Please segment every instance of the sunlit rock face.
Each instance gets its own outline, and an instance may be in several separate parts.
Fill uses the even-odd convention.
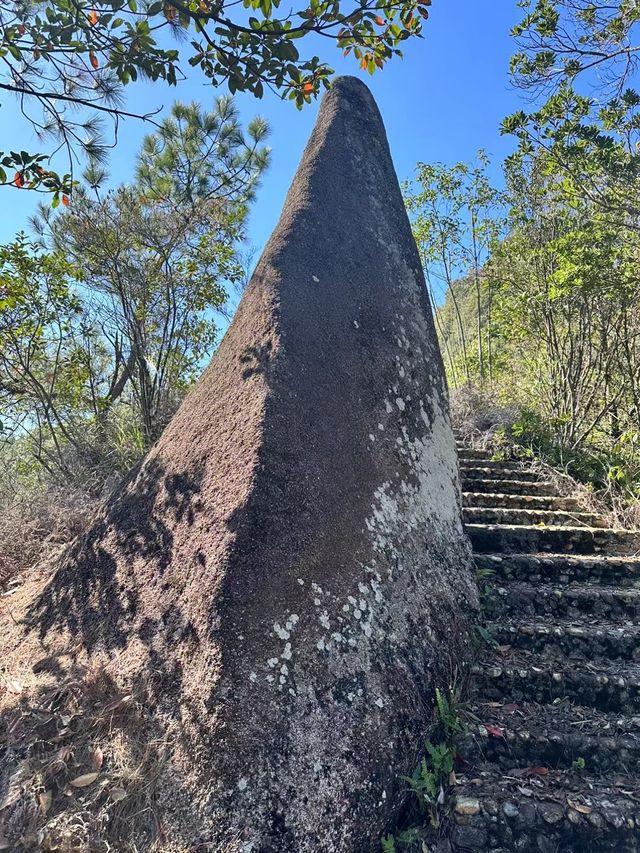
[[[40,630],[53,630],[61,619],[95,655],[116,656],[119,678],[145,685],[157,731],[171,744],[171,758],[160,780],[158,796],[168,850],[208,841],[213,849],[247,851],[366,851],[373,848],[406,794],[400,775],[412,772],[432,722],[433,690],[464,670],[469,610],[476,605],[469,549],[462,528],[457,466],[445,381],[424,280],[378,110],[367,88],[355,78],[339,78],[325,98],[280,219],[214,359],[139,470],[117,492],[85,540],[77,546],[36,607]]]

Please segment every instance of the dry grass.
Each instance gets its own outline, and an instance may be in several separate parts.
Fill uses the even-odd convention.
[[[155,849],[162,835],[155,804],[156,783],[167,754],[166,744],[149,740],[144,697],[122,693],[103,669],[36,691],[23,690],[17,681],[4,680],[5,697],[14,696],[0,717],[0,849],[70,853],[108,853],[112,851],[150,851]]]
[[[29,571],[56,557],[74,538],[85,530],[94,513],[99,501],[82,492],[52,486],[18,494],[0,496],[0,589],[14,577]]]
[[[465,386],[459,389],[452,390],[450,394],[450,405],[452,422],[463,439],[473,443],[477,447],[482,446],[478,442],[489,439],[499,428],[508,428],[518,416],[517,406],[509,407],[498,404],[491,393],[485,392],[471,386]]]

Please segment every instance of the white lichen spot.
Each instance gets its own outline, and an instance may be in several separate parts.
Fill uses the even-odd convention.
[[[317,597],[313,599],[313,602],[316,607],[321,605],[321,600]]]
[[[358,322],[356,321],[358,320],[353,320],[353,324],[356,329],[359,329],[360,327]]]
[[[362,613],[359,609],[355,609],[353,614],[356,620],[357,620],[361,619],[362,615]]]
[[[387,400],[385,400],[385,408],[387,413],[392,413],[393,411],[393,407],[391,403]]]
[[[252,671],[249,676],[249,680],[252,682],[256,682],[257,680],[257,675],[256,673]]]
[[[290,642],[287,642],[283,651],[280,657],[285,660],[290,660],[292,656],[292,647]]]
[[[316,647],[319,651],[324,651],[326,648],[324,638],[322,638],[317,642]]]
[[[347,695],[347,698],[349,702],[353,702],[355,698],[355,694],[353,692],[349,692]]]
[[[237,785],[238,789],[238,790],[243,791],[247,789],[248,785],[248,780],[244,777],[239,780]]]
[[[305,581],[304,580],[303,578],[298,578],[297,581],[300,586],[304,586]]]
[[[399,368],[398,372],[400,377],[403,378],[405,377],[405,370],[404,366],[400,365]]]
[[[274,676],[270,674],[268,674],[266,678],[266,679],[269,683],[273,683],[274,681]]]
[[[289,669],[288,671],[288,666],[285,664],[283,664],[280,669],[281,674],[285,676],[288,675]]]
[[[405,411],[406,407],[405,401],[401,398],[397,397],[395,402],[398,408],[401,412]]]
[[[371,442],[375,442],[376,438],[374,434],[372,433],[370,433],[368,437]]]
[[[384,432],[384,425],[381,423],[379,423],[378,426],[378,430],[382,432]]]
[[[313,275],[312,278],[315,283],[319,283],[320,279],[315,275]]]
[[[290,633],[287,629],[282,627],[279,623],[274,623],[273,628],[276,635],[282,640],[288,640],[290,637]]]
[[[331,637],[334,641],[339,642],[339,643],[344,641],[342,634],[338,632],[334,632],[331,636]]]
[[[330,627],[330,622],[328,614],[326,610],[320,615],[319,619],[320,623],[327,631]]]
[[[350,608],[350,605],[347,603],[345,603],[342,608],[343,612],[349,612]]]
[[[364,633],[367,638],[368,636],[368,638],[372,636],[372,628],[370,623],[368,622],[363,622],[361,625],[363,633]]]
[[[271,668],[273,668],[279,663],[279,659],[277,657],[275,658],[271,658],[267,661],[267,665]]]
[[[382,595],[380,583],[379,579],[372,579],[370,583],[371,583],[371,587],[373,591],[376,603],[381,603],[383,600],[383,595]]]
[[[382,709],[384,706],[384,701],[380,696],[377,700],[376,698],[375,704],[378,708]]]

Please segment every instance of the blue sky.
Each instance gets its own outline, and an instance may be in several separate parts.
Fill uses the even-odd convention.
[[[508,60],[515,47],[508,30],[521,17],[515,0],[434,0],[429,21],[425,24],[423,39],[406,42],[404,60],[394,60],[372,77],[359,71],[355,60],[343,59],[340,52],[324,39],[321,43],[322,57],[339,72],[360,75],[372,89],[384,119],[399,179],[410,177],[417,161],[452,163],[473,158],[477,148],[485,148],[492,157],[497,180],[501,161],[512,149],[514,140],[499,136],[500,119],[522,105],[518,93],[509,87]],[[268,93],[261,102],[246,94],[236,97],[243,119],[248,120],[259,112],[271,125],[272,164],[258,193],[249,224],[249,241],[260,251],[276,223],[288,188],[317,114],[317,103],[298,111],[291,102],[284,102]],[[198,100],[207,105],[217,93],[195,72],[176,88],[147,84],[128,87],[127,108],[133,111],[169,106],[175,100]],[[5,241],[26,225],[39,199],[27,191],[3,187],[0,220],[0,240]],[[118,146],[112,155],[109,167],[114,182],[126,181],[132,177],[134,155],[148,127],[129,119],[120,129]],[[36,150],[37,144],[10,96],[0,100],[0,149]]]

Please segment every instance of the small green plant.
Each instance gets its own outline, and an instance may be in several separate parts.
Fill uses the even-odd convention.
[[[445,792],[454,769],[457,741],[464,732],[465,728],[452,695],[448,699],[437,687],[435,693],[438,724],[437,734],[443,739],[435,743],[427,741],[425,745],[426,753],[412,777],[403,777],[408,783],[411,790],[416,796],[422,808],[426,812],[433,827],[439,827],[439,807],[444,802]]]
[[[481,609],[486,613],[491,613],[494,608],[495,600],[495,596],[492,588],[488,582],[495,574],[495,570],[488,568],[478,568],[475,573],[476,581],[478,585]]]
[[[444,736],[446,742],[453,745],[464,732],[465,728],[458,709],[456,701],[452,695],[447,699],[438,687],[435,691],[436,701],[436,709],[439,723],[442,727]]]
[[[428,755],[422,759],[416,771],[412,777],[404,777],[411,789],[429,816],[430,822],[433,827],[438,827],[439,823],[438,807],[444,802],[445,790],[449,783],[450,776],[453,771],[455,755],[455,749],[445,743],[433,744],[427,741],[426,748]]]
[[[580,756],[573,761],[572,765],[572,769],[578,773],[582,773],[586,767],[586,763],[584,758]]]
[[[495,573],[494,569],[486,568],[477,568],[475,572],[476,579],[479,583],[484,582],[494,577]]]
[[[395,835],[390,834],[385,836],[381,839],[381,845],[382,853],[398,853],[398,850],[408,850],[415,849],[414,845],[419,841],[419,831],[417,827],[412,827]]]
[[[489,646],[490,648],[494,648],[498,645],[491,632],[488,628],[483,625],[478,624],[474,626],[474,639],[478,647]]]

